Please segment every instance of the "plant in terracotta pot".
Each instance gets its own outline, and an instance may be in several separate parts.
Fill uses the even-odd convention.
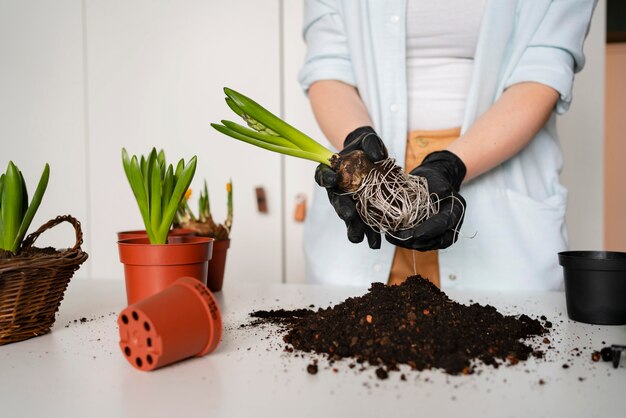
[[[120,259],[124,266],[128,304],[132,304],[159,292],[181,277],[188,276],[205,283],[214,239],[203,237],[173,237],[168,240],[168,236],[179,206],[195,174],[197,159],[194,155],[186,164],[183,158],[175,166],[166,164],[154,148],[147,157],[129,156],[124,148],[122,154],[124,170],[136,200],[145,226],[147,237],[127,239],[118,242]]]
[[[133,238],[142,238],[148,236],[146,229],[136,229],[134,230],[128,230],[117,232],[117,236],[118,240],[123,240]],[[174,228],[171,229],[168,234],[168,237],[187,236],[195,236],[195,232],[190,230],[181,228],[177,226],[177,216],[175,216]],[[157,154],[157,159],[159,162],[159,164],[166,166],[166,157],[164,151],[161,149]],[[143,155],[140,161],[148,161]]]
[[[232,225],[233,213],[232,188],[232,181],[229,181],[226,186],[227,194],[227,216],[224,223],[216,223],[212,215],[207,184],[205,180],[203,189],[200,194],[198,201],[198,216],[195,215],[189,206],[188,201],[190,193],[187,194],[185,199],[180,203],[179,212],[180,226],[185,229],[195,231],[196,235],[206,237],[210,237],[215,239],[213,247],[213,254],[208,273],[207,284],[210,290],[215,292],[221,290],[223,283],[227,251],[230,245],[230,233]]]
[[[23,340],[47,333],[51,327],[65,290],[73,274],[88,257],[81,249],[82,235],[79,222],[70,216],[63,216],[49,221],[32,234],[25,236],[39,207],[48,184],[50,167],[46,164],[32,198],[29,204],[27,187],[22,173],[11,160],[5,173],[0,175],[0,345]],[[40,233],[65,221],[69,222],[74,226],[76,233],[76,242],[73,248],[61,250],[50,248],[37,248],[33,246]]]

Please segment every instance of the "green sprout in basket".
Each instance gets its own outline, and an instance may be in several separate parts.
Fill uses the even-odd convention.
[[[10,160],[6,172],[0,176],[0,249],[10,252],[14,254],[18,252],[27,231],[40,204],[48,184],[49,176],[49,165],[46,164],[30,204],[28,202],[28,194],[26,185],[22,173],[14,163]]]
[[[190,185],[196,170],[197,160],[196,156],[192,157],[186,165],[182,158],[174,169],[173,164],[167,165],[163,151],[157,152],[154,147],[148,157],[129,156],[126,150],[122,149],[122,157],[124,169],[128,180],[139,207],[149,240],[153,244],[165,244],[180,203]]]
[[[188,201],[191,195],[191,188],[187,193],[179,208],[178,216],[180,220],[179,223],[182,228],[193,230],[199,236],[211,237],[217,240],[228,240],[232,225],[233,213],[232,190],[232,180],[226,184],[227,198],[227,217],[223,224],[219,224],[214,221],[211,211],[208,189],[207,184],[205,179],[203,189],[200,193],[198,201],[198,216],[196,217],[189,206]]]

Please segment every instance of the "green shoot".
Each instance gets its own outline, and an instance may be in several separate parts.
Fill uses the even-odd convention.
[[[227,216],[225,222],[221,224],[215,222],[212,215],[207,183],[206,179],[198,199],[198,217],[194,214],[188,203],[191,193],[190,189],[179,207],[178,215],[180,220],[180,227],[196,231],[196,235],[212,237],[218,240],[224,240],[228,239],[232,225],[233,213],[232,180],[226,184],[227,198]]]
[[[318,143],[313,139],[285,122],[251,99],[229,88],[223,88],[227,96],[226,101],[227,105],[249,125],[250,129],[230,121],[224,120],[219,124],[210,124],[213,128],[226,135],[244,142],[275,152],[330,165],[330,160],[334,153]]]
[[[227,194],[227,218],[224,224],[228,232],[230,232],[232,226],[233,214],[233,196],[232,183],[232,179],[230,179],[226,186]]]
[[[203,189],[200,195],[199,200],[199,218],[200,222],[206,222],[209,217],[211,217],[211,213],[210,202],[207,183],[205,178],[204,182]]]
[[[140,159],[135,156],[130,157],[125,149],[122,149],[122,159],[125,172],[139,208],[149,240],[153,244],[166,244],[168,235],[180,204],[194,176],[198,158],[194,157],[185,165],[183,158],[178,163],[175,172],[172,165],[166,166],[165,156],[162,150],[158,154],[154,148],[146,159],[143,155]]]
[[[14,163],[10,160],[5,174],[0,175],[0,249],[16,254],[20,247],[28,229],[39,207],[48,184],[50,167],[46,164],[30,204],[28,204],[28,195],[27,188],[22,173]]]

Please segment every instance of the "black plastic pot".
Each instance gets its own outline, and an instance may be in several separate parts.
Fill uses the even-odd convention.
[[[569,251],[559,253],[559,263],[563,266],[564,272],[567,312],[570,319],[581,322],[605,325],[621,325],[626,324],[626,253],[620,252],[588,251]]]

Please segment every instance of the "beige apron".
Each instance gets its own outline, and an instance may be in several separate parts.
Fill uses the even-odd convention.
[[[421,252],[399,247],[396,247],[395,253],[388,281],[389,284],[400,284],[408,277],[417,273],[431,281],[439,287],[440,285],[440,278],[438,258],[438,251],[433,251]],[[445,149],[452,142],[460,136],[460,128],[453,128],[444,130],[426,131],[416,130],[409,133],[407,138],[406,157],[405,166],[407,173],[418,166],[429,153]]]

